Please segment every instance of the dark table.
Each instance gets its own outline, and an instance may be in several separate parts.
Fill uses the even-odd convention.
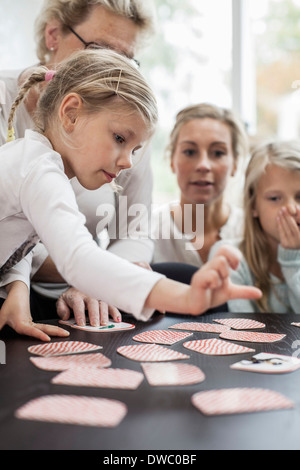
[[[272,450],[300,450],[300,371],[281,375],[270,375],[230,370],[230,365],[241,359],[248,358],[251,354],[218,357],[207,356],[185,349],[182,341],[170,347],[190,355],[188,362],[199,366],[206,375],[206,380],[202,383],[191,386],[165,387],[151,387],[145,379],[136,391],[55,385],[49,382],[57,373],[38,369],[29,360],[28,346],[41,343],[31,338],[18,336],[8,328],[0,332],[0,338],[6,345],[6,364],[0,364],[0,449],[11,450],[39,449],[48,450],[105,450],[107,455],[114,455],[113,451],[164,450],[182,451],[195,450]],[[123,316],[123,320],[136,324],[135,330],[103,334],[71,329],[69,340],[79,340],[103,345],[101,352],[112,360],[112,368],[126,368],[141,371],[140,363],[128,359],[115,352],[118,346],[130,344],[142,344],[131,340],[135,334],[152,329],[165,329],[179,321],[211,322],[215,318],[252,318],[265,323],[267,333],[286,333],[286,339],[272,344],[236,343],[255,348],[256,353],[263,352],[298,356],[300,352],[300,329],[290,325],[292,321],[298,321],[298,316],[268,314],[264,315],[236,315],[229,313],[215,313],[198,317],[186,317],[174,315],[155,315],[149,323],[136,322],[131,317]],[[30,400],[40,396],[57,393],[82,395],[116,399],[125,403],[129,409],[127,415],[117,428],[97,428],[20,420],[14,417],[15,410]],[[206,417],[191,404],[191,396],[198,391],[219,388],[239,387],[243,386],[267,388],[282,393],[296,403],[295,409],[226,416]],[[194,332],[188,340],[209,338],[219,336],[209,333]]]

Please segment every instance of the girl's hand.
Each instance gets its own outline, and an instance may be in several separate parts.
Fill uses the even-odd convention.
[[[16,281],[11,283],[7,289],[8,295],[0,310],[0,331],[4,325],[7,325],[14,329],[19,334],[33,337],[42,341],[50,341],[50,336],[57,336],[64,337],[69,336],[69,332],[57,326],[35,323],[32,320],[30,309],[28,288],[22,281]]]
[[[58,316],[64,320],[69,320],[72,310],[74,315],[76,323],[81,326],[86,326],[86,311],[88,312],[89,322],[91,326],[97,327],[101,325],[108,325],[110,315],[114,322],[121,322],[122,319],[119,311],[116,307],[108,305],[107,303],[89,297],[84,294],[75,288],[71,287],[60,296],[56,305]]]
[[[242,299],[259,299],[262,294],[260,290],[251,286],[236,285],[231,282],[230,277],[230,269],[237,270],[241,257],[241,253],[233,247],[223,245],[217,252],[214,258],[203,266],[200,270],[196,272],[192,279],[191,285],[191,289],[189,293],[189,303],[192,308],[201,305],[201,310],[204,311],[223,304],[230,300],[239,298]],[[195,310],[192,309],[193,314],[199,314],[199,308]]]
[[[300,209],[297,205],[296,207],[286,206],[281,209],[279,213],[277,218],[279,234],[280,239],[280,243],[283,248],[290,249],[300,249]]]

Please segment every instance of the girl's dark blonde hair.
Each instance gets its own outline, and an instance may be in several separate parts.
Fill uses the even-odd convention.
[[[53,78],[46,86],[39,99],[34,118],[36,129],[42,133],[51,126],[58,126],[58,109],[64,97],[70,93],[76,93],[81,98],[83,105],[83,112],[87,115],[99,112],[104,109],[112,109],[117,111],[123,109],[138,112],[148,126],[150,133],[154,130],[157,120],[157,107],[154,94],[139,71],[133,66],[130,60],[113,51],[104,49],[77,52],[68,59],[60,64]],[[44,82],[48,69],[42,66],[37,68],[30,76],[21,88],[9,114],[8,129],[12,129],[14,116],[17,108],[31,88],[39,83]]]
[[[122,17],[130,20],[138,27],[139,33],[139,38],[141,45],[151,36],[153,35],[156,29],[156,19],[154,7],[152,0],[44,0],[42,8],[35,22],[35,35],[37,47],[37,56],[42,64],[46,63],[47,56],[49,52],[45,40],[45,32],[46,26],[51,20],[56,19],[61,23],[62,29],[66,34],[70,32],[67,27],[75,27],[87,19],[95,6],[101,6],[111,12]]]
[[[175,124],[171,132],[168,146],[166,150],[171,159],[175,151],[179,134],[183,125],[192,120],[210,118],[221,122],[225,124],[230,128],[232,140],[232,148],[235,161],[237,162],[240,157],[245,157],[248,152],[248,138],[244,124],[242,122],[236,114],[229,110],[207,103],[202,103],[189,106],[183,109],[177,114]]]
[[[255,285],[262,290],[263,296],[256,303],[260,311],[264,313],[270,312],[270,307],[268,301],[273,286],[270,274],[270,268],[272,260],[269,253],[267,240],[258,218],[253,216],[253,212],[255,205],[258,185],[261,178],[269,165],[275,165],[288,170],[300,172],[300,141],[285,141],[283,142],[266,142],[254,148],[246,171],[244,193],[244,236],[240,248],[246,260],[254,278]]]

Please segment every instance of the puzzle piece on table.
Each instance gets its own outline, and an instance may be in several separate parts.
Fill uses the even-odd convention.
[[[96,352],[97,353],[85,354],[81,354],[61,356],[45,357],[30,357],[30,361],[37,367],[44,370],[55,371],[67,370],[67,369],[79,367],[92,367],[99,368],[110,367],[112,361],[104,355]]]
[[[250,342],[265,343],[271,343],[280,341],[287,336],[284,334],[258,333],[260,332],[237,331],[230,330],[221,334],[220,338],[231,340],[240,341]]]
[[[208,339],[192,341],[187,342],[182,345],[186,348],[206,355],[214,355],[218,356],[227,355],[239,354],[251,352],[254,352],[254,349],[252,349],[238,345],[225,341],[219,339],[213,338],[212,339]]]
[[[153,362],[168,361],[183,359],[188,359],[189,356],[181,353],[156,344],[148,344],[146,345],[134,345],[124,346],[117,348],[117,352],[122,355],[129,359],[137,361]]]
[[[152,330],[150,331],[146,331],[134,336],[132,339],[139,342],[151,343],[168,345],[172,345],[192,335],[192,333],[180,332],[174,332],[166,330]]]
[[[263,373],[269,373],[273,374],[284,373],[292,372],[300,368],[300,359],[296,358],[296,357],[280,355],[268,353],[261,353],[254,356],[249,360],[243,360],[234,364],[230,366],[232,369],[252,372]]]
[[[138,388],[144,378],[143,374],[136,371],[125,369],[115,369],[111,368],[101,369],[80,367],[82,368],[70,369],[66,370],[54,377],[50,382],[54,384],[78,386],[83,386],[107,388],[134,390]]]
[[[233,318],[229,319],[215,319],[214,322],[221,323],[219,324],[225,325],[235,330],[245,330],[254,329],[265,328],[266,326],[265,324],[251,319],[236,318]]]
[[[193,405],[204,414],[210,416],[258,412],[285,409],[291,409],[295,407],[295,404],[290,400],[277,392],[266,389],[256,388],[230,388],[228,389],[224,389],[205,391],[199,392],[193,395],[191,399]]]
[[[205,380],[205,374],[197,366],[189,364],[177,363],[143,363],[141,365],[145,375],[150,385],[155,386],[169,386],[190,385],[200,383]]]
[[[15,412],[15,416],[20,419],[49,422],[87,426],[110,427],[116,427],[123,419],[127,412],[127,406],[123,403],[115,400],[91,397],[70,395],[47,395],[32,400],[21,407]]]
[[[73,328],[78,329],[85,331],[104,333],[107,332],[115,332],[134,329],[135,325],[129,323],[123,322],[118,323],[116,322],[109,322],[107,326],[103,326],[95,327],[90,325],[88,319],[86,319],[86,325],[84,326],[77,325],[75,319],[72,319],[68,320],[59,320],[59,323]]]
[[[56,356],[86,352],[96,351],[97,350],[102,349],[102,346],[97,345],[89,343],[78,341],[60,341],[62,342],[48,343],[44,343],[37,345],[31,346],[27,349],[30,353],[42,356]]]
[[[184,322],[180,323],[177,323],[169,327],[171,329],[180,329],[192,331],[211,333],[215,333],[219,334],[230,329],[230,327],[229,326],[221,325],[216,325],[207,323],[193,322]]]

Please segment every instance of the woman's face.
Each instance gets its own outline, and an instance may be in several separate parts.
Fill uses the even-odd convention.
[[[129,19],[117,15],[98,5],[93,7],[88,17],[81,23],[72,28],[85,42],[93,42],[105,47],[112,49],[133,59],[136,49],[137,39],[139,31],[138,27]],[[62,31],[62,26],[59,21],[54,19],[47,24],[45,32],[46,45],[51,53],[50,63],[54,65],[69,57],[73,52],[84,49],[84,44],[74,33],[70,32],[66,33]]]
[[[209,205],[219,199],[222,195],[229,179],[234,173],[236,167],[233,153],[231,132],[229,126],[215,119],[207,118],[198,118],[190,121],[183,125],[178,136],[175,150],[172,156],[171,165],[173,171],[176,175],[181,194],[181,202],[186,203],[196,203]]]

